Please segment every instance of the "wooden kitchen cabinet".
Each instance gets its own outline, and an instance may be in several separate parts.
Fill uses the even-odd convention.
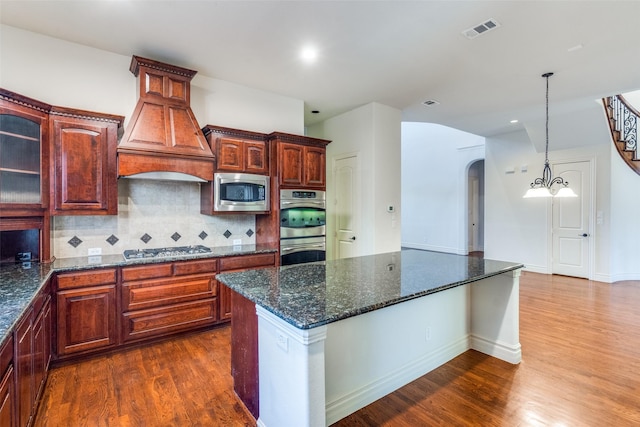
[[[0,262],[13,262],[17,253],[31,253],[31,260],[46,262],[50,260],[50,217],[48,212],[49,202],[49,152],[48,125],[50,105],[23,96],[0,88],[0,239],[3,243],[3,257]]]
[[[326,149],[322,147],[318,147],[285,143],[279,145],[280,174],[279,172],[281,188],[324,188],[326,184]]]
[[[51,350],[52,328],[51,305],[51,297],[47,293],[45,301],[39,313],[35,318],[33,330],[33,354],[34,372],[35,400],[39,401],[43,393],[52,353]]]
[[[29,307],[15,328],[14,333],[15,348],[14,353],[16,384],[16,411],[17,425],[21,427],[29,425],[35,400],[35,382],[33,356],[33,308]]]
[[[209,125],[202,129],[216,158],[216,172],[231,172],[261,174],[268,174],[268,154],[264,134],[254,132]]]
[[[15,379],[14,415],[8,416],[20,427],[30,425],[34,416],[46,381],[49,364],[52,333],[51,322],[50,285],[48,282],[36,296],[31,304],[18,322],[13,332],[13,346],[14,350],[12,371]],[[2,412],[10,411],[8,407],[3,406],[9,403],[1,400]],[[0,395],[0,399],[6,398],[4,390]],[[6,357],[3,353],[0,357],[3,363]],[[0,418],[4,422],[4,413]]]
[[[50,114],[50,134],[52,138],[51,150],[51,215],[117,215],[117,163],[116,152],[118,135],[122,127],[123,117],[57,107],[53,107]]]
[[[0,88],[0,210],[2,216],[30,216],[48,208],[49,162],[48,113],[52,106]]]
[[[326,146],[330,141],[314,138],[278,133],[273,133],[268,137],[277,144],[277,158],[278,164],[277,171],[280,188],[312,188],[325,190],[326,184]]]
[[[72,355],[97,351],[112,347],[118,344],[117,327],[116,269],[111,268],[99,270],[90,270],[78,272],[60,274],[57,278],[56,302],[57,314],[56,318],[57,342],[56,354],[58,358],[64,358]]]
[[[122,337],[124,343],[157,337],[214,324],[218,321],[218,285],[214,277],[218,267],[217,259],[206,259],[160,264],[126,267],[122,268]]]
[[[275,266],[276,260],[276,253],[269,253],[267,254],[260,254],[220,258],[220,272],[244,271],[248,269]],[[231,289],[223,285],[219,285],[219,308],[221,321],[227,321],[231,319],[232,303],[231,304],[232,294]]]
[[[13,337],[11,335],[0,348],[0,427],[15,427],[16,416],[14,403],[16,398],[15,385],[15,379],[13,359],[14,353]]]

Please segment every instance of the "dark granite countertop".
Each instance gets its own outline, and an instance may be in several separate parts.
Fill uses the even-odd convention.
[[[44,264],[32,262],[28,263],[4,264],[0,265],[0,345],[2,345],[17,322],[37,294],[53,273],[109,267],[118,267],[132,265],[148,264],[208,258],[214,258],[277,252],[277,248],[270,245],[239,245],[241,246],[212,247],[212,253],[171,257],[125,260],[122,255],[110,255],[86,257],[57,259],[49,264]]]
[[[300,329],[309,329],[409,300],[521,268],[521,264],[444,253],[416,250],[404,250],[397,252],[313,263],[230,273],[223,273],[216,275],[219,281],[285,321]]]

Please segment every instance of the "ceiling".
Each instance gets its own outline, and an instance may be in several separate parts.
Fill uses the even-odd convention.
[[[566,113],[593,107],[594,101],[608,95],[640,89],[640,41],[636,36],[640,6],[640,1],[304,1],[156,1],[134,0],[52,1],[0,1],[0,20],[4,24],[123,55],[138,55],[196,70],[203,75],[304,100],[306,126],[374,101],[402,110],[403,120],[438,123],[486,137],[517,129],[528,121],[540,120],[544,115],[544,71],[556,72],[550,80],[551,113]],[[500,26],[471,40],[461,32],[493,18]],[[315,63],[307,64],[298,59],[301,48],[309,43],[317,47],[319,55]],[[440,103],[429,107],[421,103],[432,98]]]

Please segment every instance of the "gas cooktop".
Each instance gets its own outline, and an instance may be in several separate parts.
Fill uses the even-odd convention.
[[[128,260],[133,259],[153,258],[164,257],[170,257],[187,255],[208,253],[212,252],[210,248],[200,245],[193,246],[184,246],[160,248],[125,250],[123,254],[124,258]]]

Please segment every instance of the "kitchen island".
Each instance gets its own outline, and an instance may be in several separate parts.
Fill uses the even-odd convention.
[[[245,327],[257,318],[257,399],[258,426],[323,426],[331,424],[443,364],[471,348],[514,364],[521,362],[519,336],[519,279],[521,264],[418,250],[404,250],[399,252],[218,275],[218,280],[235,291],[232,321],[232,336],[235,328],[245,328],[245,341],[232,340],[232,346],[241,346],[240,351],[232,349],[232,358],[240,357],[248,361],[253,345]],[[235,383],[236,391],[246,385]],[[234,376],[234,382],[247,378]],[[237,366],[240,361],[232,359],[232,365]],[[245,395],[238,393],[246,405]]]

